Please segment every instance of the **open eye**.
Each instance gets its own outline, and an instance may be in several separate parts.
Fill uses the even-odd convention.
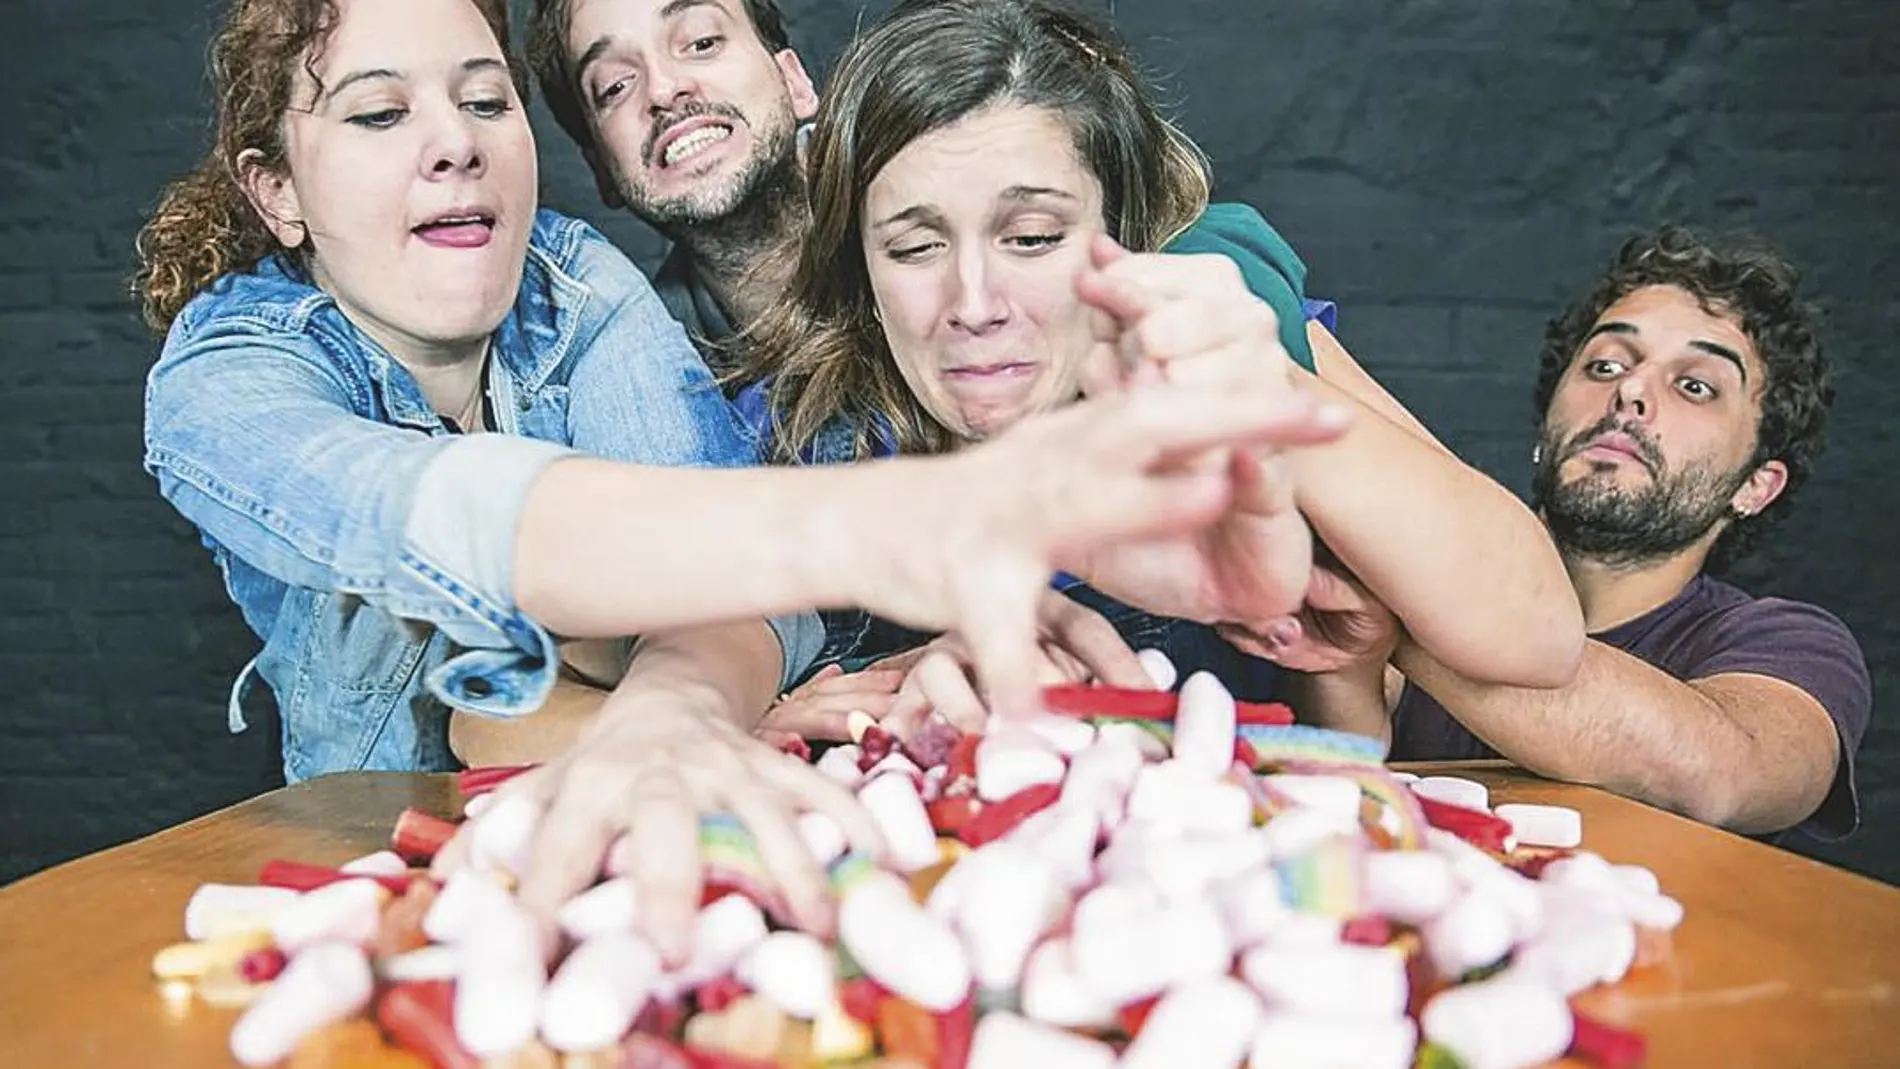
[[[593,102],[596,109],[604,109],[625,94],[632,86],[634,79],[631,74],[617,79],[596,90],[593,96]]]
[[[1587,377],[1594,380],[1601,381],[1613,378],[1622,373],[1626,369],[1620,361],[1604,357],[1598,357],[1584,361],[1583,372]]]
[[[724,41],[724,37],[717,35],[707,35],[692,39],[685,48],[688,53],[697,56],[705,56],[710,55],[718,51]]]
[[[506,98],[489,98],[468,101],[461,105],[463,109],[479,117],[489,119],[498,118],[512,110],[512,106]]]
[[[1685,377],[1678,381],[1678,389],[1695,401],[1702,402],[1713,400],[1718,396],[1717,390],[1710,384],[1702,380],[1691,377]]]

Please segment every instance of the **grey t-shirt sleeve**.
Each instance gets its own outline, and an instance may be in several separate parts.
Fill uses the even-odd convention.
[[[1871,679],[1859,644],[1842,620],[1812,605],[1778,598],[1758,598],[1720,613],[1691,640],[1701,649],[1692,652],[1683,677],[1690,680],[1735,673],[1761,675],[1794,685],[1818,701],[1833,721],[1839,741],[1840,757],[1833,784],[1819,808],[1797,827],[1817,839],[1842,839],[1858,827],[1860,816],[1855,777],[1855,758],[1872,715]]]

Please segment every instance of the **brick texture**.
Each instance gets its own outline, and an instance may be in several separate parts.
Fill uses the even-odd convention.
[[[1633,229],[1665,219],[1765,234],[1804,267],[1831,316],[1828,337],[1840,372],[1833,444],[1793,523],[1738,576],[1755,589],[1814,600],[1843,616],[1864,641],[1880,696],[1894,692],[1899,644],[1899,504],[1890,477],[1900,393],[1874,365],[1900,326],[1900,249],[1893,222],[1900,178],[1900,6],[1889,0],[1789,4],[1782,0],[1095,0],[1114,15],[1216,164],[1218,195],[1259,205],[1307,258],[1313,291],[1339,300],[1346,345],[1459,452],[1521,490],[1530,438],[1529,392],[1543,321]],[[208,134],[204,47],[217,7],[202,0],[160,6],[120,0],[30,0],[13,6],[0,64],[13,107],[0,136],[0,566],[0,734],[0,880],[146,833],[264,789],[277,781],[275,725],[226,736],[222,706],[233,673],[256,649],[189,528],[162,503],[138,464],[141,378],[156,350],[124,294],[132,236],[165,181],[192,165]],[[1900,881],[1900,727],[1880,715],[1860,757],[1868,826],[1851,842],[1810,852],[1889,881]],[[651,267],[662,245],[633,220],[603,211],[577,154],[537,104],[546,203],[589,217]],[[821,71],[861,16],[846,0],[787,0],[797,42]]]

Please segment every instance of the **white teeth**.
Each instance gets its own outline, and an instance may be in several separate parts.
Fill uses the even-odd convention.
[[[713,143],[729,137],[732,131],[729,127],[719,126],[707,126],[679,138],[668,145],[663,154],[663,162],[669,166]]]

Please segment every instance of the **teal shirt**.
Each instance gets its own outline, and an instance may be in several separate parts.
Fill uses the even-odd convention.
[[[1226,256],[1237,264],[1249,289],[1272,307],[1278,319],[1282,344],[1296,363],[1311,372],[1316,366],[1305,328],[1307,319],[1304,289],[1306,267],[1298,255],[1253,206],[1240,203],[1214,203],[1185,231],[1162,249],[1171,254],[1213,253]]]

